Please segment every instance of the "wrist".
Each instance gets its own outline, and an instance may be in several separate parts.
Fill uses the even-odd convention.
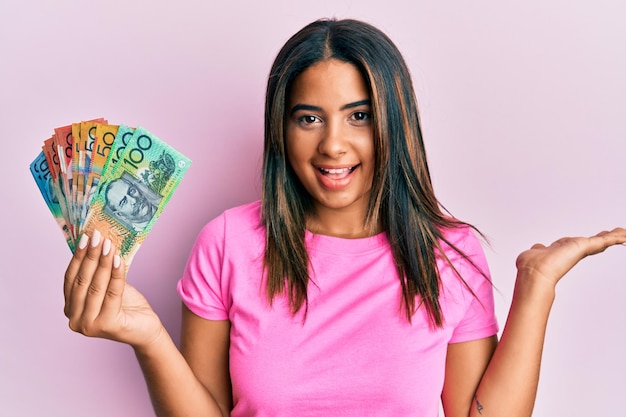
[[[541,302],[547,302],[552,303],[555,297],[556,290],[555,283],[547,279],[540,274],[531,271],[521,270],[517,274],[514,295],[515,298],[523,297],[525,299],[535,300]]]
[[[131,345],[137,356],[152,356],[160,350],[165,346],[169,344],[174,344],[169,334],[165,328],[161,324],[160,326],[151,337],[147,338],[143,340],[139,343],[131,344]]]

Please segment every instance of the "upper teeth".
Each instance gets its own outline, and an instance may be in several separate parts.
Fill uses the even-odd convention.
[[[330,174],[338,174],[343,173],[350,170],[350,168],[329,169],[322,168],[319,168],[323,171]]]

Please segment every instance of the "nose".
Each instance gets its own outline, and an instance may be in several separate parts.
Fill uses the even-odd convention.
[[[328,156],[332,158],[336,158],[346,153],[347,143],[347,130],[340,121],[331,121],[333,120],[327,122],[322,136],[318,146],[318,153]]]

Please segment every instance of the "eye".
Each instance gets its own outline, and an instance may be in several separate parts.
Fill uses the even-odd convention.
[[[371,119],[371,115],[367,112],[363,111],[358,111],[356,112],[355,112],[351,115],[351,119],[357,122],[366,122],[370,120]]]
[[[139,194],[137,189],[136,187],[131,185],[128,190],[127,193],[129,196],[133,197],[137,197],[138,193]]]
[[[305,125],[309,125],[313,124],[317,122],[321,122],[321,121],[318,117],[311,115],[305,115],[303,116],[297,118],[299,119],[297,119],[299,123]]]

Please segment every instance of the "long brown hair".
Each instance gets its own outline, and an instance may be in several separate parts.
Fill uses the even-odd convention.
[[[445,242],[467,259],[465,255],[444,238],[441,230],[467,225],[444,214],[434,194],[426,158],[416,100],[409,71],[400,52],[390,39],[378,29],[360,20],[317,20],[302,29],[289,39],[278,54],[271,69],[266,92],[262,204],[262,220],[267,232],[264,262],[267,275],[266,290],[270,303],[277,294],[287,293],[292,313],[296,314],[302,308],[308,309],[307,290],[309,279],[309,260],[304,241],[306,216],[313,211],[311,198],[288,163],[285,146],[285,113],[292,83],[305,69],[322,60],[335,59],[353,64],[360,72],[368,86],[371,97],[374,129],[375,167],[365,223],[373,231],[376,224],[381,224],[389,239],[402,287],[403,306],[409,321],[421,303],[426,309],[432,325],[442,326],[443,319],[439,301],[440,281],[436,260],[436,248],[442,254],[441,242]]]

